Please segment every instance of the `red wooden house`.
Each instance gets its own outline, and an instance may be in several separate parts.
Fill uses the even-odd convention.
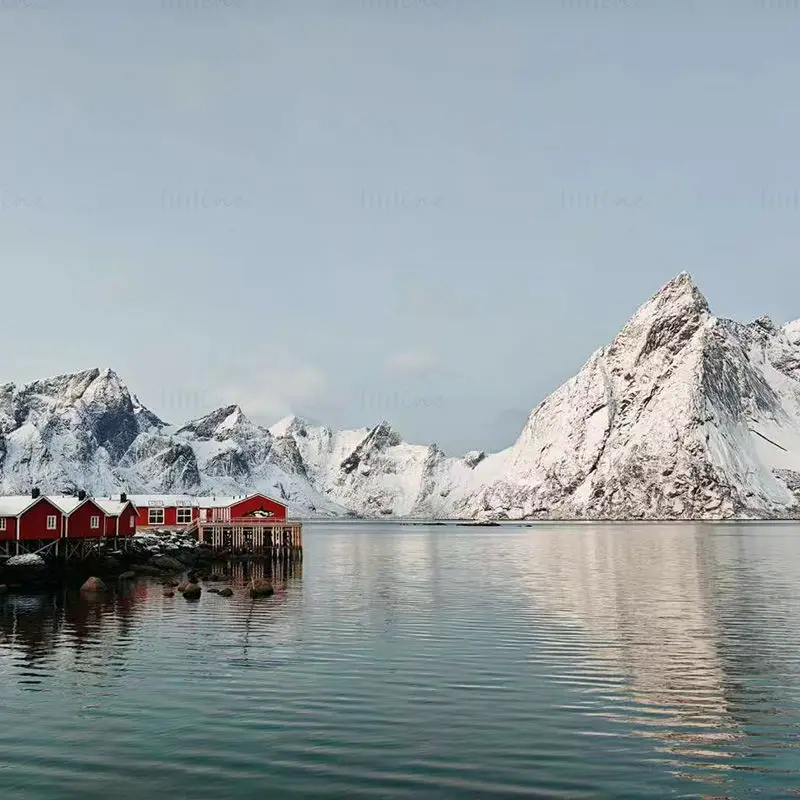
[[[105,533],[106,537],[124,537],[133,536],[136,531],[137,509],[129,499],[123,493],[118,500],[98,499],[94,502],[104,510],[106,522]]]
[[[260,493],[256,493],[247,496],[231,497],[190,497],[171,495],[135,495],[132,499],[137,509],[137,528],[185,528],[194,522],[226,521],[250,517],[270,518],[278,521],[287,519],[287,507],[281,503]]]
[[[62,538],[100,538],[105,536],[106,526],[106,512],[92,499],[87,497],[81,492],[77,497],[65,496],[52,497],[46,498],[51,502],[62,512],[62,525],[61,534]]]
[[[63,524],[63,515],[60,509],[46,497],[39,496],[18,518],[18,529],[17,539],[22,540],[51,540],[60,538]]]

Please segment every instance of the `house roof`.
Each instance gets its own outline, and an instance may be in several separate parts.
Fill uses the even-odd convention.
[[[131,501],[122,502],[118,500],[104,499],[94,499],[94,502],[109,516],[118,516],[130,505],[135,507]]]
[[[111,500],[103,500],[92,497],[87,497],[82,500],[75,496],[69,495],[41,495],[37,498],[33,498],[29,495],[13,495],[11,496],[0,496],[0,516],[8,517],[17,516],[41,500],[47,500],[60,511],[67,516],[71,514],[80,506],[87,502],[91,502],[100,508],[105,513],[115,517],[129,504]]]
[[[262,497],[280,505],[286,505],[259,492],[237,496],[205,496],[201,497],[180,495],[132,495],[128,498],[138,507],[159,507],[226,508],[251,497]]]
[[[42,498],[33,498],[29,495],[13,495],[9,496],[0,496],[0,515],[5,517],[16,516],[20,514],[35,503]]]
[[[75,509],[86,501],[86,497],[82,500],[73,496],[48,496],[47,499],[60,510],[67,515],[71,514]]]

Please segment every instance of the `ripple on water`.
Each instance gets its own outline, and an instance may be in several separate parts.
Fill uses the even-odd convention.
[[[93,605],[73,596],[8,597],[0,601],[0,789],[5,797],[61,798],[102,796],[283,797],[614,797],[671,796],[788,797],[800,791],[800,640],[798,584],[800,538],[756,526],[540,526],[475,532],[455,527],[420,528],[363,524],[308,527],[303,568],[278,576],[276,596],[254,602],[242,594],[243,574],[233,577],[240,593],[228,600],[206,592],[197,603],[163,597],[160,585],[143,582]]]

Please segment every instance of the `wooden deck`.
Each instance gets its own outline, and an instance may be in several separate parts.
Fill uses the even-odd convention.
[[[302,524],[299,520],[260,518],[249,517],[224,520],[196,520],[184,529],[185,533],[196,537],[199,543],[215,550],[224,550],[236,553],[265,553],[280,554],[298,558],[302,558]]]

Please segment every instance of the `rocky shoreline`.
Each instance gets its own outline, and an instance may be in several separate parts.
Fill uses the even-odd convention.
[[[179,590],[188,600],[200,595],[200,580],[223,581],[224,577],[211,571],[213,564],[238,558],[235,554],[212,552],[189,537],[174,532],[163,531],[138,534],[131,538],[123,551],[109,546],[99,548],[96,554],[81,561],[66,561],[53,556],[27,555],[16,556],[0,562],[0,596],[14,593],[68,587],[79,588],[86,593],[104,592],[108,586],[142,577],[162,579],[167,597]],[[269,581],[255,582],[247,589],[251,596],[267,596],[273,593]],[[222,594],[224,590],[211,588],[209,592]],[[178,576],[187,576],[183,582],[177,580]]]

